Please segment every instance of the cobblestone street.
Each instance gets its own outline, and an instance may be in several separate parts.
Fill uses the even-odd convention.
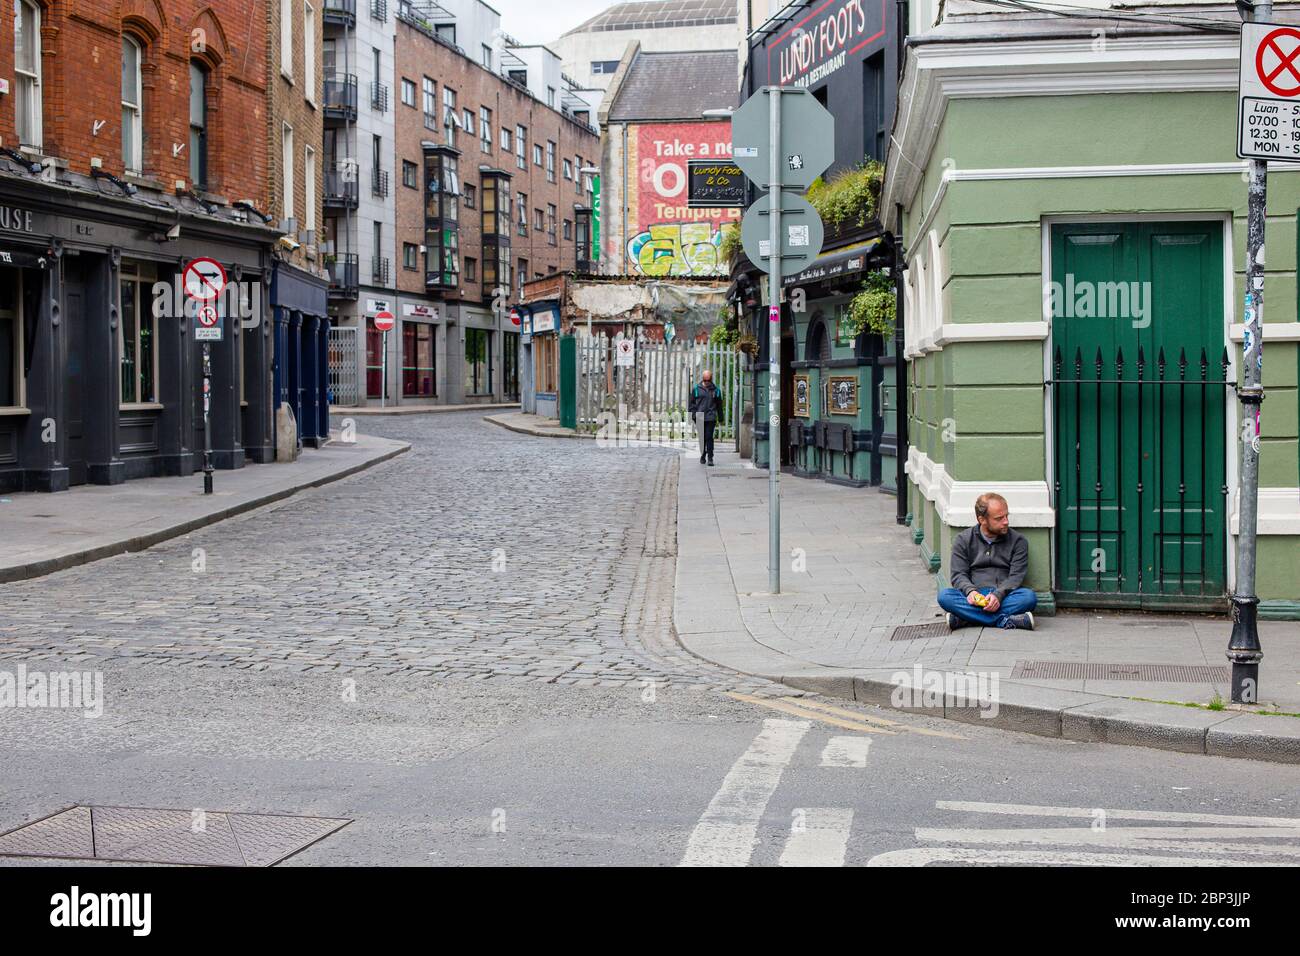
[[[504,679],[582,685],[622,685],[636,681],[756,690],[757,684],[697,660],[679,647],[671,631],[671,597],[676,549],[676,454],[658,449],[599,450],[594,442],[541,440],[496,428],[471,413],[361,419],[360,430],[413,442],[412,452],[372,470],[162,545],[5,587],[0,593],[0,657],[29,661],[128,658],[147,663],[311,672],[425,674],[456,679]]]

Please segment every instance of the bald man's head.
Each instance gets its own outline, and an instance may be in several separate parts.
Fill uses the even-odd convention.
[[[705,369],[702,374],[702,381],[706,383],[711,382],[712,378],[711,370]]]

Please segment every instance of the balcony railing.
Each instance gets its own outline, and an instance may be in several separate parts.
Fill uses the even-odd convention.
[[[346,253],[326,256],[325,263],[329,278],[328,294],[330,298],[341,299],[357,299],[359,289],[359,267],[357,253]]]
[[[387,257],[377,256],[372,256],[372,280],[375,284],[386,285],[389,283],[390,273],[390,262]]]
[[[370,14],[373,19],[380,22],[387,22],[388,14],[387,0],[370,0]]]
[[[323,204],[326,209],[354,209],[358,207],[359,195],[356,162],[338,162],[327,165],[324,175],[323,190]]]
[[[323,14],[325,23],[351,26],[355,24],[356,6],[356,0],[324,0]]]
[[[357,90],[359,85],[355,74],[335,73],[324,76],[324,110],[325,118],[335,120],[352,121],[356,120],[358,99]]]
[[[389,88],[384,84],[374,80],[371,85],[371,106],[373,110],[382,113],[387,111],[389,95]]]
[[[372,195],[379,198],[386,198],[389,194],[389,173],[385,170],[375,168],[372,172]]]

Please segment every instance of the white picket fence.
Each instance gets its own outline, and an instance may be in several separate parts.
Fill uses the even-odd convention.
[[[577,430],[594,432],[611,419],[600,417],[602,413],[613,413],[622,433],[641,433],[649,440],[689,440],[696,437],[688,410],[692,385],[699,383],[702,370],[709,369],[723,397],[723,408],[714,432],[717,440],[733,440],[740,401],[741,357],[732,347],[674,341],[668,344],[635,340],[631,366],[618,366],[616,358],[623,335],[611,339],[599,334],[588,336],[580,329],[577,344]]]

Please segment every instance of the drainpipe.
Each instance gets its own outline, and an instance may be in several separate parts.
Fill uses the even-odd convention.
[[[628,123],[622,123],[622,209],[620,261],[622,262],[621,273],[625,275],[629,273],[629,264],[627,258],[627,245],[626,238],[629,206],[627,189],[628,177]]]
[[[901,203],[895,203],[895,209],[897,233],[894,238],[894,258],[892,270],[894,279],[896,302],[896,317],[894,337],[895,353],[896,436],[897,500],[896,523],[907,524],[909,494],[905,469],[909,445],[907,386],[908,372],[905,354],[905,303],[903,279],[904,253]]]

